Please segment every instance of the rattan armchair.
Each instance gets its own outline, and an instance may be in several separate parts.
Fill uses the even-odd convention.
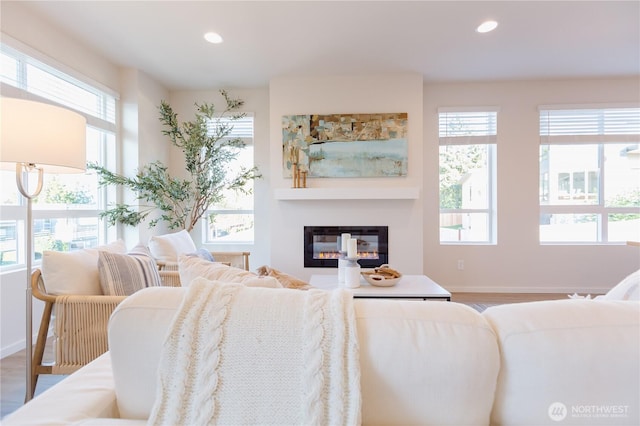
[[[221,252],[217,251],[215,252],[211,252],[216,262],[228,263],[230,266],[242,269],[249,271],[249,258],[250,252]]]
[[[70,374],[87,364],[108,350],[107,335],[107,325],[110,315],[116,307],[127,296],[83,295],[51,295],[47,293],[41,272],[38,268],[32,273],[31,282],[33,296],[45,303],[37,338],[32,365],[32,385],[31,394],[35,392],[38,376],[42,374]],[[54,353],[54,361],[50,363],[43,363],[44,352],[52,316],[54,312],[54,334],[55,338]]]
[[[88,295],[52,295],[47,293],[41,270],[37,269],[33,273],[31,279],[32,295],[45,303],[33,355],[32,370],[32,396],[35,391],[39,374],[70,374],[97,358],[108,350],[107,325],[111,314],[116,307],[126,296]],[[54,361],[43,363],[44,353],[52,317],[54,321],[53,327],[54,335]],[[180,286],[178,271],[159,271],[163,286]]]

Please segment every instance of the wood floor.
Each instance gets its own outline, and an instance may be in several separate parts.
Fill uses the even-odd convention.
[[[0,360],[0,419],[23,405],[25,393],[25,351],[23,350]],[[453,293],[451,301],[473,305],[494,305],[508,303],[515,303],[542,300],[566,299],[568,295],[556,293],[551,294],[481,293]],[[41,375],[36,388],[36,396],[65,378],[67,376]],[[53,357],[52,345],[48,342],[45,359],[50,361]]]
[[[26,385],[26,368],[25,349],[4,358],[0,359],[0,418],[14,411],[24,404]],[[60,381],[66,377],[61,375],[41,375],[38,380],[35,395],[39,395],[47,389]],[[45,362],[53,359],[53,346],[49,340],[47,344],[44,357]]]

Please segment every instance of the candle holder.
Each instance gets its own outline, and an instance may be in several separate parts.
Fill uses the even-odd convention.
[[[341,251],[339,252],[338,263],[338,279],[339,283],[344,283],[345,281],[345,268],[347,264],[346,253],[346,251]]]
[[[299,186],[299,171],[298,164],[294,162],[291,166],[292,182],[292,188],[298,188]]]
[[[298,163],[292,163],[291,168],[292,184],[292,188],[306,188],[307,184],[307,176],[308,172],[307,167]]]
[[[344,275],[345,281],[345,287],[350,288],[356,288],[360,287],[360,280],[361,268],[357,261],[357,258],[345,258]]]

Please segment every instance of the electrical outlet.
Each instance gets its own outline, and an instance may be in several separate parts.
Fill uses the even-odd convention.
[[[458,260],[457,263],[457,269],[460,270],[464,270],[464,260]]]

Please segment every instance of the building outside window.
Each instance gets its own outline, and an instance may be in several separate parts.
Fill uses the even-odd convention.
[[[83,115],[87,121],[86,143],[87,162],[95,162],[113,169],[115,165],[116,149],[116,94],[80,76],[68,74],[50,65],[53,61],[7,37],[0,46],[1,64],[0,82],[4,96],[28,99],[67,107]],[[44,250],[64,251],[97,246],[116,236],[113,227],[110,231],[98,216],[106,204],[107,190],[98,187],[98,181],[95,173],[88,171],[83,174],[70,174],[58,175],[45,173],[42,193],[33,201],[33,220],[35,261],[41,257]],[[1,197],[0,202],[0,268],[5,269],[22,265],[26,262],[25,255],[26,211],[25,202],[17,189],[14,171],[2,170],[0,174]],[[34,188],[35,182],[28,187]]]
[[[540,216],[539,235],[541,243],[580,244],[594,244],[617,243],[640,239],[640,107],[557,107],[545,106],[540,108]]]
[[[226,190],[220,203],[213,205],[207,212],[204,229],[204,243],[210,244],[253,243],[254,239],[254,212],[253,181],[249,181],[246,186],[247,193]],[[209,126],[226,125],[233,127],[229,135],[230,139],[241,139],[245,145],[240,151],[234,162],[229,165],[229,171],[233,174],[238,173],[241,167],[248,169],[254,167],[254,145],[253,141],[254,129],[254,115],[247,113],[242,119],[233,120],[222,118]]]
[[[439,109],[439,155],[440,243],[466,244],[471,243],[495,244],[497,239],[496,232],[496,167],[497,109],[484,107],[476,109],[446,108]]]

